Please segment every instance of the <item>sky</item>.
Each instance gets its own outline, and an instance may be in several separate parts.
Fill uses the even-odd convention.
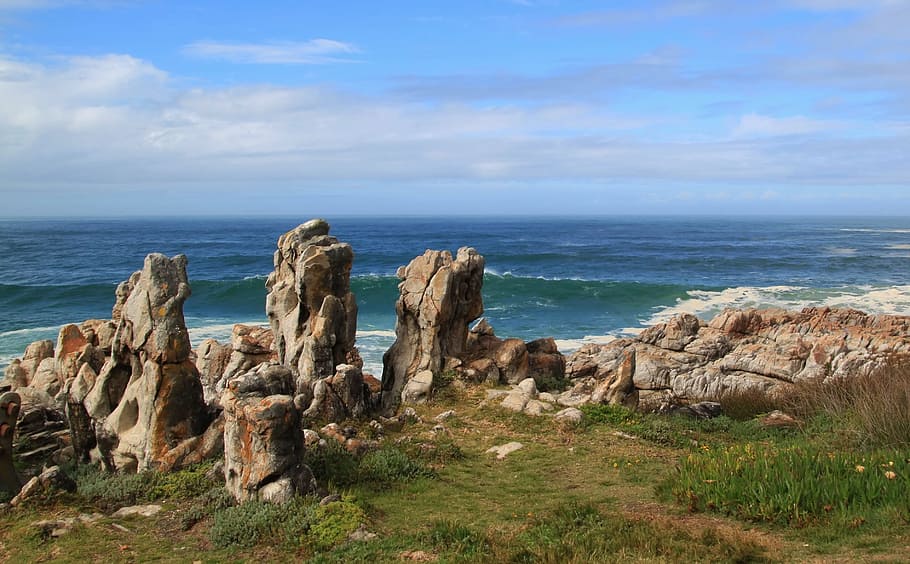
[[[619,1],[517,0],[260,1],[0,0],[0,216],[248,215],[653,214],[910,214],[910,0]]]

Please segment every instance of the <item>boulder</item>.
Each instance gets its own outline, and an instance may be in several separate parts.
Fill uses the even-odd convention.
[[[238,501],[257,500],[283,502],[298,494],[308,493],[314,486],[311,473],[301,461],[304,447],[303,429],[300,424],[300,413],[291,394],[294,387],[294,376],[290,368],[276,364],[266,364],[228,382],[221,400],[224,410],[225,479],[227,488]]]
[[[363,366],[355,347],[357,309],[354,295],[350,290],[350,275],[354,254],[350,246],[329,235],[329,224],[323,220],[315,218],[280,236],[274,258],[274,269],[267,281],[266,310],[274,338],[278,362],[290,368],[294,374],[298,393],[315,380],[333,377],[336,365],[348,363]]]
[[[473,248],[458,249],[455,259],[448,251],[427,251],[398,270],[400,296],[396,303],[396,340],[383,357],[382,408],[388,412],[393,412],[405,397],[409,381],[422,372],[429,371],[435,375],[441,373],[446,358],[459,356],[465,351],[468,334],[468,325],[483,313],[482,291],[484,260]]]

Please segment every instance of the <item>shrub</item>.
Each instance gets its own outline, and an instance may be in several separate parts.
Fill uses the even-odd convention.
[[[637,420],[635,412],[622,406],[602,404],[585,404],[580,407],[586,418],[591,424],[603,424],[620,425],[633,423]]]
[[[305,538],[306,532],[313,520],[315,499],[296,498],[286,505],[278,505],[257,501],[250,501],[216,512],[212,526],[209,532],[210,539],[215,546],[223,548],[232,547],[250,547],[269,539],[278,540],[298,546]]]
[[[327,550],[343,541],[366,521],[366,515],[360,507],[350,501],[338,501],[321,506],[317,506],[314,510],[307,540],[310,545],[317,550]]]
[[[434,473],[422,464],[409,458],[406,454],[396,448],[385,447],[368,453],[360,460],[358,472],[360,481],[384,484],[401,481],[407,481],[422,477],[434,477]]]

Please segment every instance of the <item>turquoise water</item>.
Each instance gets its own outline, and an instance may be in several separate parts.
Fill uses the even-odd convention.
[[[360,309],[358,342],[369,368],[378,371],[382,352],[391,344],[397,288],[396,269],[428,248],[456,250],[459,246],[474,246],[488,263],[484,286],[485,314],[500,335],[527,339],[555,335],[564,350],[637,330],[683,310],[708,318],[725,307],[774,306],[797,308],[813,305],[848,306],[878,313],[910,314],[910,218],[618,218],[329,218],[334,236],[352,245],[356,253],[352,284]],[[47,220],[0,220],[0,365],[21,354],[28,341],[55,337],[60,324],[110,316],[116,284],[141,267],[146,253],[187,254],[193,294],[184,309],[194,342],[210,336],[226,340],[233,322],[264,323],[265,282],[278,236],[309,218],[258,218]]]

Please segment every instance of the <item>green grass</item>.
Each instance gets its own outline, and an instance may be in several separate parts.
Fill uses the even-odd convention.
[[[720,449],[706,449],[683,458],[677,475],[671,478],[665,486],[680,503],[686,504],[691,511],[716,511],[744,519],[800,526],[834,521],[862,523],[883,512],[906,518],[910,516],[910,498],[906,495],[910,488],[910,450],[871,451],[864,453],[832,452],[804,440],[780,444],[749,443]]]

